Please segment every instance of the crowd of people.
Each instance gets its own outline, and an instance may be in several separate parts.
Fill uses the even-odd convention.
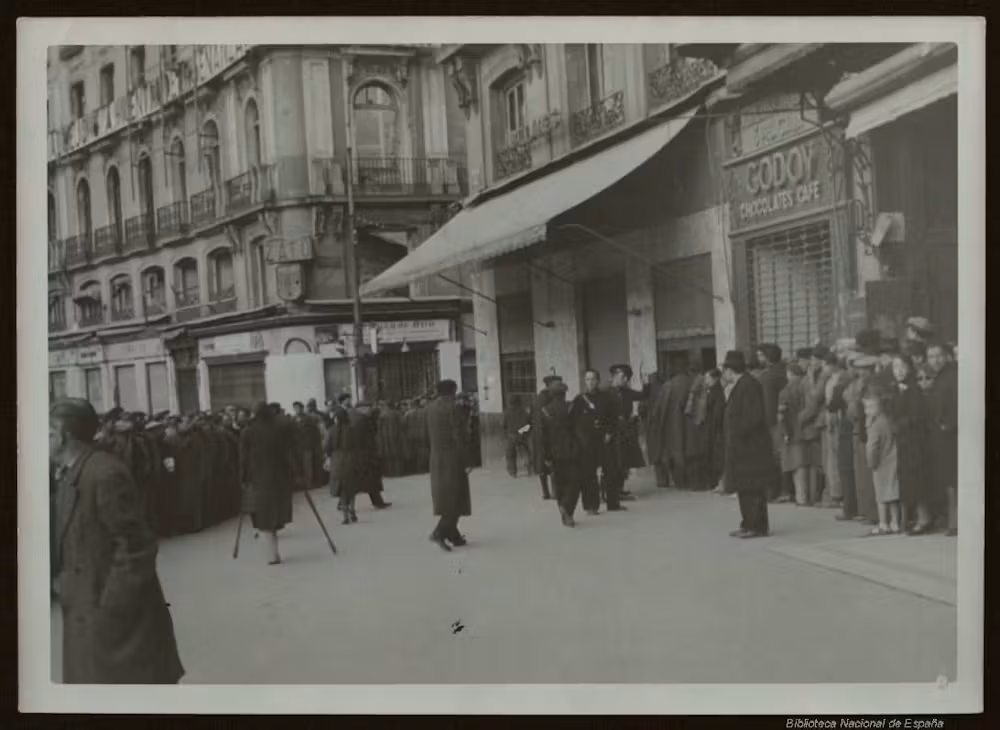
[[[754,537],[768,534],[767,503],[782,503],[838,509],[837,519],[865,523],[865,535],[925,534],[939,530],[957,534],[957,364],[954,346],[935,339],[934,326],[923,317],[912,317],[901,342],[871,330],[860,331],[854,339],[800,349],[786,356],[776,344],[759,344],[752,362],[739,352],[728,353],[721,369],[684,368],[665,375],[653,373],[643,379],[641,390],[631,388],[632,370],[627,364],[611,367],[612,386],[601,389],[599,372],[586,372],[584,392],[567,404],[563,379],[555,374],[544,378],[545,388],[528,402],[513,397],[504,414],[507,471],[516,478],[524,467],[539,479],[543,499],[556,499],[563,523],[572,527],[579,497],[587,514],[597,514],[602,500],[611,512],[625,509],[621,502],[635,499],[624,485],[629,471],[649,463],[654,467],[658,487],[736,494],[740,499],[744,522],[733,536]]]

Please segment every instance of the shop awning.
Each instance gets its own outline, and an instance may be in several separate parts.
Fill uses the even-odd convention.
[[[846,132],[847,137],[853,138],[889,123],[903,116],[958,93],[958,65],[950,65],[896,90],[853,111]]]
[[[691,117],[686,116],[669,120],[632,138],[477,205],[466,208],[411,253],[362,287],[362,295],[369,296],[461,265],[496,257],[541,241],[546,237],[547,224],[555,217],[579,205],[623,178],[666,146],[686,125]]]

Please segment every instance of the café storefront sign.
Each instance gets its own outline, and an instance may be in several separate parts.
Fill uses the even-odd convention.
[[[105,349],[106,359],[110,361],[131,360],[156,357],[162,357],[164,353],[162,342],[160,339],[143,340],[108,344]]]
[[[266,351],[266,346],[262,332],[257,331],[215,336],[215,337],[199,341],[199,354],[203,357],[244,354]]]
[[[82,366],[93,365],[101,362],[104,358],[104,348],[99,345],[70,349],[49,351],[49,368],[60,368],[78,365]]]
[[[313,243],[311,235],[293,239],[273,238],[265,244],[265,255],[267,263],[278,264],[283,264],[310,261],[313,257]]]
[[[835,182],[832,171],[832,151],[826,138],[821,134],[798,140],[784,147],[770,149],[758,155],[740,160],[728,169],[732,230],[738,230],[758,226],[832,206],[835,202]]]

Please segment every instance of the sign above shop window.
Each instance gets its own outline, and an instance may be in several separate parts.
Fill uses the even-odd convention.
[[[268,241],[265,247],[265,255],[268,263],[279,264],[308,261],[313,259],[313,243],[311,235],[295,239],[286,239],[276,238]]]
[[[202,356],[214,356],[260,352],[266,350],[263,333],[258,332],[249,332],[220,335],[209,339],[199,341],[199,351]]]
[[[49,368],[59,368],[77,364],[86,365],[96,363],[102,361],[104,353],[102,346],[98,345],[72,349],[49,351]]]
[[[163,347],[160,339],[150,339],[149,340],[115,343],[106,346],[106,356],[108,361],[129,360],[151,357],[159,357],[163,355]]]
[[[826,138],[822,134],[784,146],[728,168],[732,228],[736,230],[760,225],[833,205],[836,201],[836,181],[833,173],[835,156]]]
[[[818,130],[820,123],[818,111],[808,102],[804,105],[800,93],[787,93],[768,97],[744,107],[729,119],[729,156],[733,158],[754,154],[792,139]]]

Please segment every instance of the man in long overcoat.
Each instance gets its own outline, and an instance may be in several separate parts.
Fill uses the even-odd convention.
[[[426,420],[424,411],[426,407],[424,399],[411,400],[410,408],[403,416],[403,425],[413,472],[419,474],[428,473],[428,438]]]
[[[693,485],[688,463],[688,441],[691,434],[687,414],[687,407],[693,381],[692,377],[686,370],[680,369],[669,380],[670,390],[666,406],[664,435],[666,440],[664,447],[665,455],[664,462],[668,465],[673,485],[680,489],[691,489]]]
[[[92,445],[99,421],[91,405],[81,398],[58,401],[50,411],[50,453],[59,473],[56,515],[56,557],[63,617],[63,682],[77,684],[176,684],[185,673],[178,655],[172,620],[156,570],[157,542],[140,505],[137,488],[122,460]]]
[[[249,492],[253,526],[268,536],[269,564],[277,564],[281,562],[278,546],[277,532],[292,521],[292,496],[294,481],[299,478],[301,466],[297,454],[292,430],[272,408],[262,402],[255,409],[255,417],[251,426],[242,433],[240,449],[240,475]]]
[[[746,359],[742,352],[730,351],[726,356],[723,367],[724,377],[733,385],[726,405],[724,421],[725,441],[725,462],[724,477],[727,488],[735,490],[738,495],[742,520],[740,529],[730,533],[733,537],[750,538],[766,536],[769,531],[767,493],[774,476],[774,468],[771,439],[763,387],[757,379],[747,373]]]
[[[536,395],[531,408],[531,448],[534,472],[538,475],[543,497],[546,501],[552,498],[549,481],[550,471],[544,457],[544,446],[542,442],[542,431],[541,414],[542,410],[551,398],[552,388],[555,384],[563,382],[561,376],[552,374],[543,378],[543,389]]]
[[[594,515],[599,513],[601,499],[598,472],[602,465],[603,455],[610,437],[610,425],[608,414],[607,401],[600,387],[600,373],[591,369],[584,374],[584,392],[578,395],[571,404],[570,412],[577,439],[581,446],[581,452],[578,467],[578,472],[581,483],[582,507],[587,514]]]
[[[379,451],[386,476],[401,476],[404,472],[404,464],[403,427],[402,416],[393,403],[386,403],[379,413],[378,432]]]
[[[646,444],[647,460],[654,466],[657,487],[666,488],[670,486],[670,475],[665,446],[667,441],[666,432],[668,427],[666,415],[670,394],[670,383],[658,373],[653,373],[650,382],[650,394],[648,402],[648,406],[645,410]]]
[[[942,497],[947,497],[948,535],[957,535],[958,417],[958,367],[954,360],[954,352],[950,346],[940,343],[933,343],[928,348],[928,364],[936,374],[927,395],[930,436],[930,457],[933,468],[932,479],[933,490],[942,502]]]
[[[620,511],[625,509],[621,504],[625,482],[631,469],[645,466],[638,440],[637,430],[632,416],[633,404],[646,398],[649,390],[648,383],[643,391],[635,391],[629,385],[633,372],[629,364],[613,365],[610,370],[612,377],[611,387],[604,391],[609,429],[609,435],[603,455],[602,472],[602,488],[609,511]]]
[[[541,416],[542,443],[546,462],[551,468],[554,490],[563,524],[572,528],[575,524],[573,516],[579,499],[580,489],[580,480],[577,468],[580,455],[580,446],[577,440],[566,398],[568,387],[560,381],[553,386],[551,397],[542,409]]]
[[[468,477],[467,452],[467,428],[460,408],[456,402],[457,384],[451,380],[442,380],[437,387],[438,397],[427,405],[425,415],[429,446],[430,477],[434,514],[440,518],[430,539],[445,550],[451,550],[450,544],[456,546],[464,545],[466,541],[458,529],[459,517],[471,515],[471,497]]]
[[[793,501],[794,487],[790,473],[786,478],[781,467],[781,458],[784,447],[784,435],[778,419],[778,402],[780,394],[787,384],[787,373],[782,361],[782,349],[777,345],[770,342],[758,346],[758,359],[764,367],[756,377],[763,387],[765,409],[771,442],[771,450],[774,468],[773,479],[768,491],[769,499],[781,502]]]
[[[331,445],[339,455],[337,462],[337,494],[345,525],[358,522],[355,505],[356,494],[368,493],[374,506],[379,509],[389,506],[381,497],[382,486],[377,440],[377,423],[369,404],[362,402],[348,412],[335,425],[333,430],[337,432]]]

